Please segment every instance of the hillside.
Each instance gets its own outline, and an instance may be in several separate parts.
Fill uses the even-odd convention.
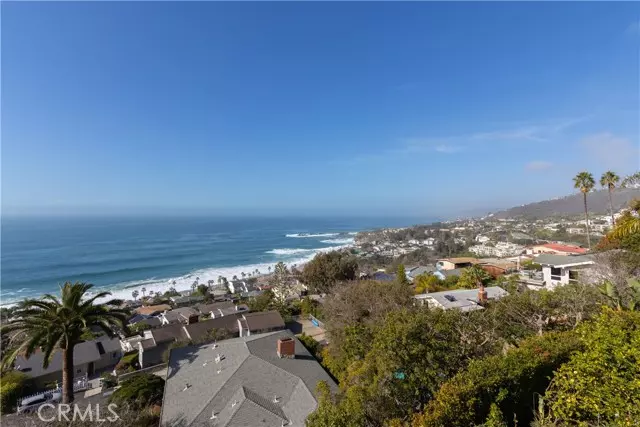
[[[494,213],[493,217],[500,218],[520,217],[533,218],[542,218],[550,216],[572,215],[584,213],[582,194],[575,194],[566,197],[527,204]],[[605,214],[609,212],[609,202],[608,195],[606,190],[600,190],[592,192],[588,196],[589,212]],[[614,209],[619,209],[627,205],[629,201],[635,198],[640,198],[640,189],[617,189],[613,194]]]

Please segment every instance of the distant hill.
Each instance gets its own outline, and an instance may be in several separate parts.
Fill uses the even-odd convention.
[[[578,193],[570,196],[527,204],[494,213],[494,218],[510,218],[515,217],[540,218],[552,216],[571,215],[580,214],[584,212],[583,198],[582,194]],[[588,207],[590,213],[601,214],[605,214],[609,212],[609,205],[608,192],[605,190],[599,190],[588,194]],[[627,205],[629,201],[635,198],[640,198],[640,189],[616,189],[613,194],[613,199],[614,209],[617,210]]]

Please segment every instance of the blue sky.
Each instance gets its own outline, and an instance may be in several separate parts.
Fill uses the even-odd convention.
[[[170,213],[201,212],[261,214],[454,215],[475,210],[509,206],[571,193],[571,177],[585,168],[598,176],[608,168],[622,175],[639,169],[639,81],[640,5],[631,3],[548,2],[448,3],[178,3],[113,2],[53,3],[2,3],[2,200],[4,213]]]

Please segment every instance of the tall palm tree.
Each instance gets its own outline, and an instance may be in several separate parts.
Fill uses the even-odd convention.
[[[143,293],[143,298],[147,297],[146,296],[145,293],[146,295],[146,287],[142,287],[141,289],[142,295]]]
[[[136,300],[137,302],[137,297],[139,296],[139,292],[136,290],[135,289],[132,293],[132,295],[135,301]]]
[[[612,223],[615,227],[615,219],[613,209],[612,197],[612,193],[616,186],[620,182],[620,177],[612,171],[606,171],[601,177],[600,181],[600,185],[608,189],[609,202],[610,206],[610,210],[612,221]]]
[[[109,336],[114,336],[116,330],[123,329],[129,315],[125,309],[118,308],[123,301],[115,299],[96,305],[95,300],[110,296],[110,292],[100,292],[89,297],[87,293],[94,286],[90,284],[68,282],[60,287],[60,297],[48,294],[39,299],[27,299],[19,304],[12,319],[0,329],[3,335],[12,332],[18,332],[13,336],[17,345],[15,349],[8,353],[2,362],[4,367],[9,367],[20,353],[28,358],[40,349],[43,353],[43,368],[47,368],[55,351],[62,351],[62,381],[63,403],[73,402],[73,383],[74,374],[73,357],[75,345],[81,342],[81,337],[90,327],[98,327]]]
[[[573,178],[574,184],[574,188],[578,189],[582,192],[584,201],[585,219],[585,226],[587,234],[587,240],[589,249],[591,249],[590,234],[589,219],[588,215],[587,198],[587,194],[593,189],[595,185],[595,181],[592,174],[588,172],[584,171],[579,173]]]

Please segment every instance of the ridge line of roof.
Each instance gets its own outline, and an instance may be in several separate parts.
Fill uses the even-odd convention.
[[[206,408],[215,398],[219,394],[223,387],[220,387],[215,394],[211,396],[211,399],[205,401],[203,408],[199,411],[197,413],[193,419],[188,425],[192,425],[195,420],[200,416]],[[240,365],[233,371],[229,377],[230,378],[245,364],[251,355],[251,353],[248,348],[245,340],[242,344],[246,347],[249,354],[249,356],[244,359]],[[208,346],[212,344],[207,344],[200,347]],[[168,380],[165,384],[165,388],[168,382]],[[163,402],[164,404],[164,399]]]

